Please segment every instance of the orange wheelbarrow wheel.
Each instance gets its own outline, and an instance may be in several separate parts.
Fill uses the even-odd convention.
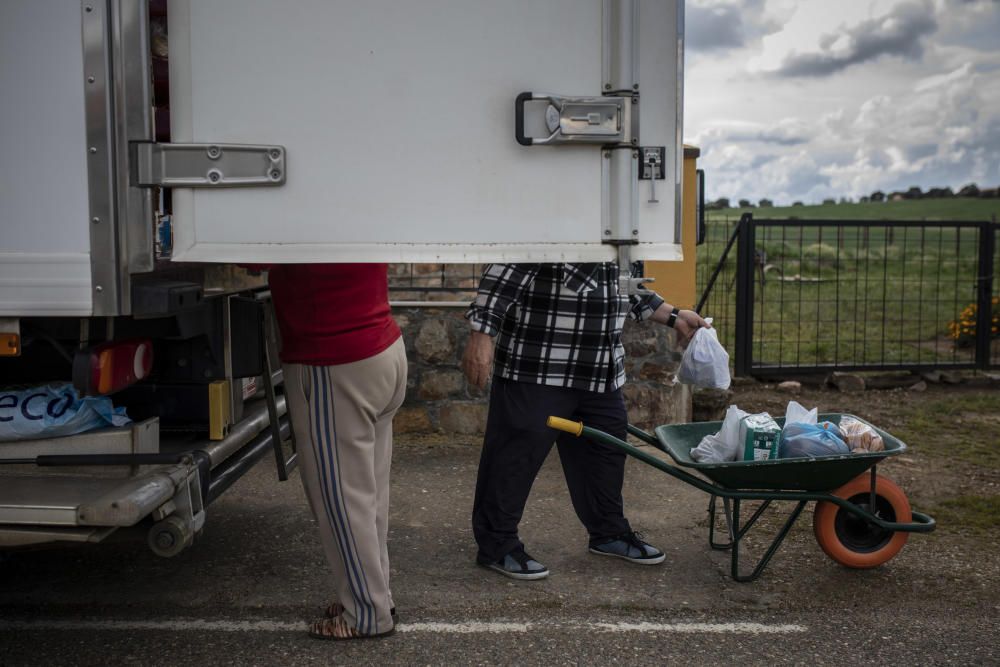
[[[861,569],[877,567],[893,558],[902,548],[907,541],[909,533],[883,529],[829,501],[819,501],[816,506],[813,523],[814,533],[818,543],[825,553],[835,561],[847,567]],[[833,494],[848,501],[886,521],[908,523],[912,522],[911,507],[905,494],[893,481],[876,475],[875,507],[871,507],[871,479],[869,474],[863,474],[833,492]]]

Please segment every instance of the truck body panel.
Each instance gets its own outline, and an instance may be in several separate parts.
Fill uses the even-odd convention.
[[[0,3],[0,343],[0,385],[80,381],[101,365],[97,351],[142,338],[154,352],[152,366],[120,386],[99,390],[129,409],[134,425],[73,436],[0,443],[0,549],[57,541],[96,542],[119,529],[150,520],[149,544],[155,553],[172,557],[190,544],[205,522],[205,507],[270,452],[283,481],[296,462],[281,384],[266,279],[250,276],[235,263],[573,261],[680,260],[681,248],[683,0],[427,0],[423,2],[312,0],[283,3],[267,0],[12,0]],[[220,146],[239,153],[238,145],[279,149],[283,173],[274,182],[235,188],[232,173],[196,187],[170,180],[178,165],[204,180]],[[555,129],[585,138],[545,147],[516,136],[516,100],[527,94],[522,129],[538,143]],[[586,133],[616,124],[615,143]],[[576,101],[556,110],[553,95]]]
[[[599,145],[523,146],[515,142],[514,100],[521,91],[543,91],[565,95],[602,95],[609,77],[608,3],[592,0],[505,1],[435,0],[427,3],[299,1],[293,8],[263,0],[224,0],[208,3],[173,0],[169,4],[171,140],[176,143],[279,144],[287,151],[287,180],[281,187],[174,189],[175,258],[187,261],[287,262],[352,261],[425,262],[542,261],[605,261],[617,258],[604,230],[612,197],[627,197],[638,202],[635,259],[680,259],[676,235],[681,94],[678,85],[680,20],[677,2],[638,0],[637,69],[642,143],[667,147],[666,177],[658,182],[657,203],[630,178],[632,192],[614,193]],[[530,135],[547,135],[540,104],[524,116]]]
[[[84,100],[84,73],[79,3],[50,1],[0,3],[0,25],[4,26],[0,47],[0,135],[5,157],[0,162],[0,220],[2,224],[0,243],[0,316],[86,316],[92,313],[90,237],[88,227],[88,173]]]

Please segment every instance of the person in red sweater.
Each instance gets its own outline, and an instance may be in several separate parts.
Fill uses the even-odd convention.
[[[301,475],[308,502],[320,528],[321,541],[333,575],[334,595],[324,617],[311,624],[309,634],[315,638],[341,640],[392,635],[396,620],[389,580],[387,533],[393,416],[405,399],[407,364],[401,332],[389,312],[387,264],[271,265],[269,282],[282,341],[281,354],[287,403],[298,448]]]

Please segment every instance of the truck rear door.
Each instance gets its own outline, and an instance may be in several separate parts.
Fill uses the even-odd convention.
[[[172,144],[196,144],[190,168],[195,187],[173,184],[174,259],[179,261],[254,262],[385,261],[393,262],[600,261],[616,258],[615,242],[633,244],[635,259],[679,259],[683,0],[424,0],[420,2],[304,0],[284,4],[266,0],[170,0],[168,7],[170,126]],[[524,135],[535,139],[529,147],[516,141],[516,101],[523,92]],[[257,146],[241,156],[232,145]]]

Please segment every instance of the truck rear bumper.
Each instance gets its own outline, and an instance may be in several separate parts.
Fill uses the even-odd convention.
[[[135,477],[124,479],[75,476],[31,475],[0,476],[0,530],[14,526],[45,528],[112,528],[132,526],[167,503],[193,483],[198,486],[199,478],[197,464],[192,460],[161,467]],[[0,535],[0,547],[6,543]]]
[[[57,541],[98,542],[118,528],[132,526],[150,516],[156,523],[150,533],[150,547],[160,555],[173,555],[189,545],[204,523],[206,506],[274,448],[266,407],[257,404],[249,410],[246,418],[234,426],[228,438],[176,454],[133,454],[132,458],[176,457],[167,465],[114,466],[28,469],[25,465],[0,466],[0,549],[34,545]],[[290,429],[286,420],[282,418],[281,431],[285,437]],[[279,414],[284,414],[284,400],[278,406]],[[137,474],[126,477],[130,469]]]

